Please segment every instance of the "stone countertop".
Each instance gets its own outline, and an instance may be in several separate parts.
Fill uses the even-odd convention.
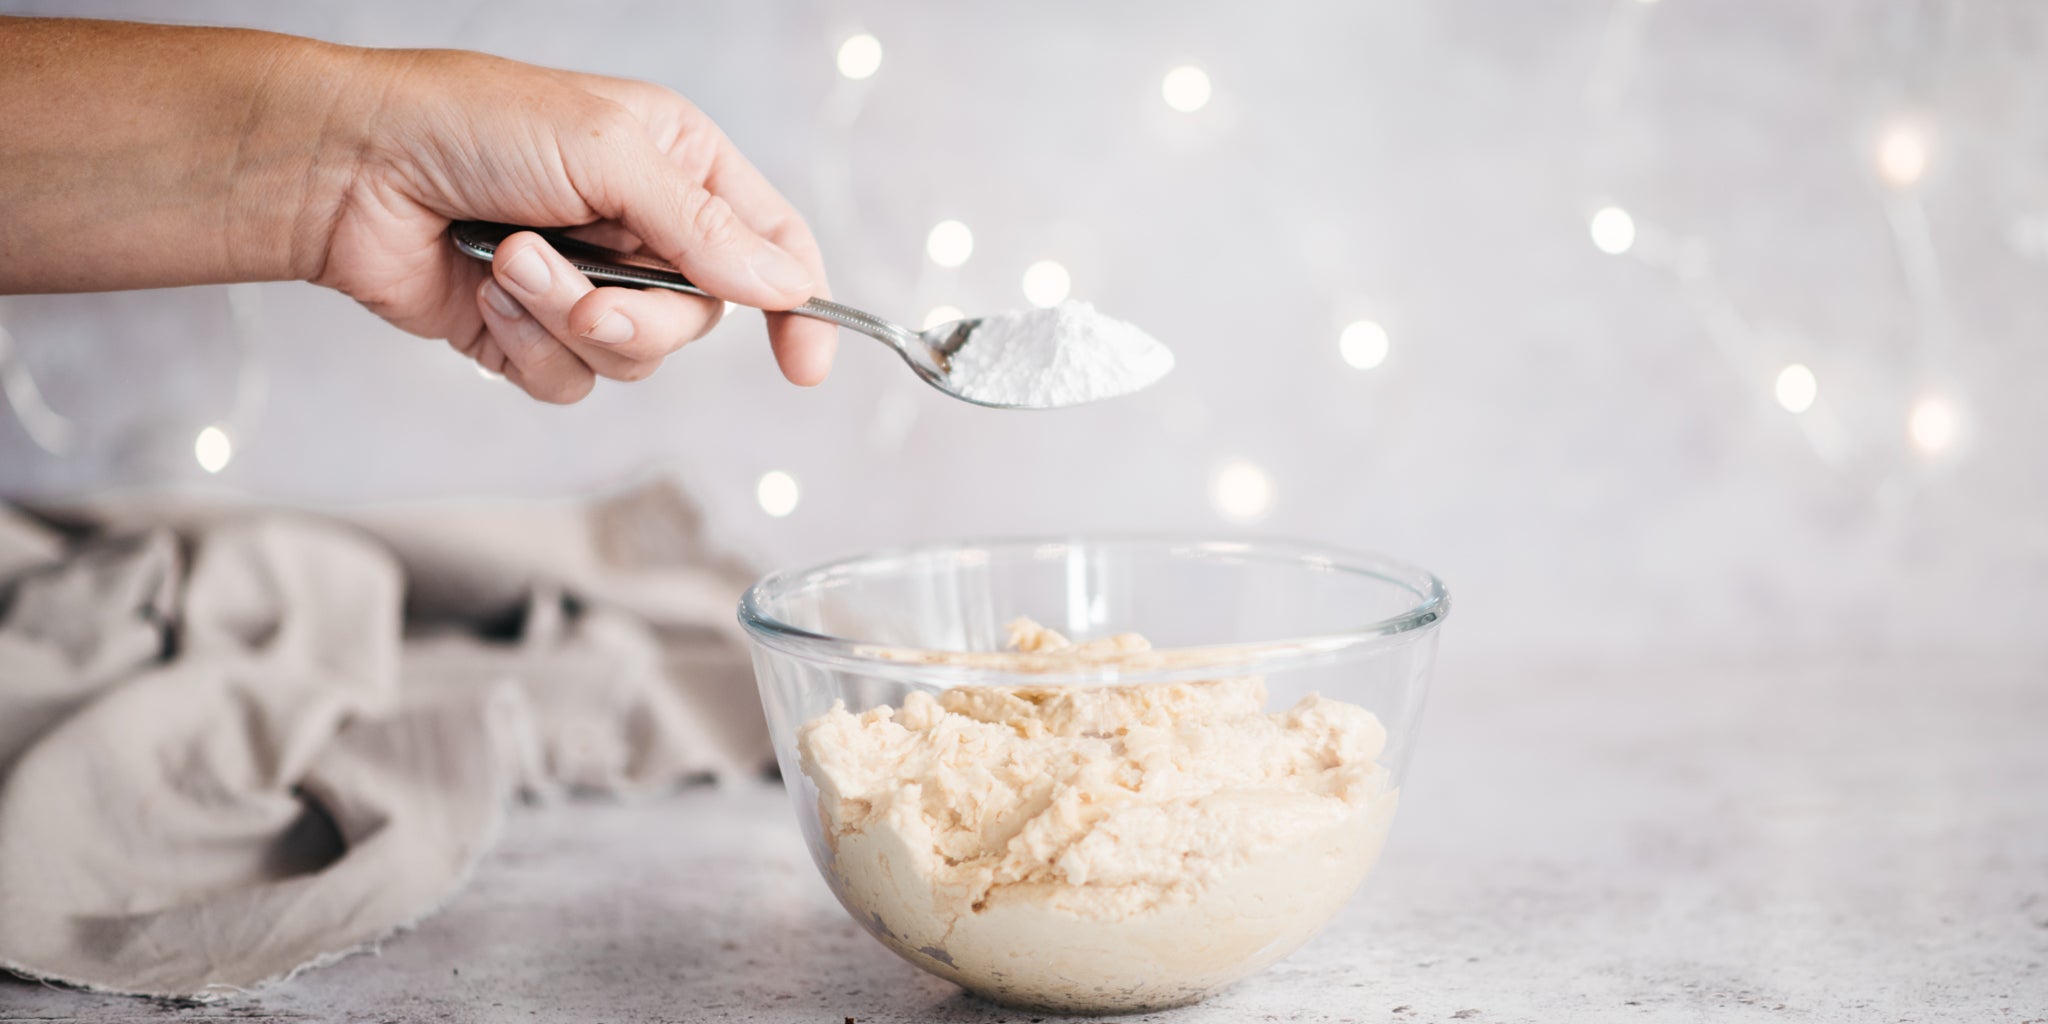
[[[2035,658],[1973,663],[1926,659],[1862,665],[1501,671],[1446,665],[1387,854],[1364,892],[1326,933],[1284,963],[1198,1007],[1128,1019],[1193,1024],[1229,1021],[2048,1021],[2048,669]],[[372,955],[358,955],[233,1002],[190,1008],[0,981],[0,1020],[307,1019],[349,1021],[1029,1022],[1038,1016],[981,1003],[899,961],[851,924],[814,872],[779,789],[746,787],[633,806],[575,804],[520,811],[468,889],[442,911]]]

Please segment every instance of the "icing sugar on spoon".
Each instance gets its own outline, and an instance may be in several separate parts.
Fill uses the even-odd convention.
[[[1172,351],[1131,324],[1102,315],[1087,303],[1065,302],[1053,307],[956,320],[920,332],[851,306],[815,297],[788,312],[830,322],[876,339],[893,348],[920,379],[951,397],[991,408],[1036,409],[1071,406],[1131,393],[1155,383],[1174,367]],[[608,249],[550,230],[481,222],[456,222],[450,231],[457,249],[479,260],[492,261],[499,242],[518,231],[535,231],[593,283],[669,290],[713,298],[669,264],[654,258]]]

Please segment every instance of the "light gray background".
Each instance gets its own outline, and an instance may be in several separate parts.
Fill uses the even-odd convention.
[[[546,408],[479,374],[440,343],[405,337],[336,295],[293,283],[243,291],[239,333],[224,290],[0,299],[0,318],[51,405],[79,425],[73,453],[57,458],[0,415],[0,489],[17,496],[81,496],[115,486],[175,484],[323,505],[488,494],[562,499],[672,472],[703,498],[722,537],[768,564],[809,560],[870,546],[972,534],[1118,529],[1275,532],[1394,552],[1443,574],[1460,602],[1445,651],[1505,658],[1713,657],[1994,648],[2041,660],[2048,592],[2048,167],[2048,6],[2033,3],[1780,0],[1383,0],[1346,4],[490,3],[95,3],[2,4],[6,9],[261,26],[358,44],[462,47],[669,84],[703,105],[814,220],[841,298],[912,321],[940,302],[983,311],[1019,305],[1022,268],[1049,257],[1072,268],[1076,294],[1145,326],[1177,348],[1181,369],[1152,393],[1079,411],[1007,415],[947,404],[872,343],[848,336],[833,379],[812,392],[779,381],[753,315],[740,315],[642,385],[604,386],[577,408]],[[1274,485],[1271,514],[1252,526],[1224,522],[1211,501],[1212,475],[1232,458],[1261,465]],[[1881,132],[1902,117],[1924,130],[1931,160],[1916,188],[1887,189],[1874,159]],[[1907,444],[1908,408],[1934,392],[1962,411],[1962,440],[1933,458]],[[1338,360],[1337,328],[1362,315],[1387,325],[1392,357],[1368,372]],[[1214,101],[1190,116],[1160,101],[1160,76],[1189,61],[1212,75]],[[975,229],[974,258],[954,272],[925,260],[924,232],[950,216]],[[839,40],[864,29],[886,48],[877,76],[851,83],[832,67]],[[1772,378],[1795,360],[1819,374],[1820,402],[1802,417],[1776,406]],[[1637,246],[1613,257],[1591,245],[1587,218],[1608,203],[1634,214]],[[238,447],[224,474],[206,478],[191,458],[191,437],[206,423],[228,422]],[[776,520],[755,504],[755,480],[779,468],[801,480],[800,507]]]

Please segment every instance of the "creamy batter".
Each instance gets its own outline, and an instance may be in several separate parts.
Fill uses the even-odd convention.
[[[830,857],[827,875],[843,902],[895,950],[925,969],[999,1001],[1065,1011],[1133,1010],[1188,1003],[1289,953],[1321,927],[1354,892],[1377,857],[1397,802],[1387,771],[1375,763],[1385,742],[1384,728],[1365,708],[1312,695],[1289,710],[1267,714],[1262,680],[1237,678],[1180,683],[1089,687],[960,687],[856,715],[839,705],[800,729],[801,770],[817,785]],[[1145,651],[1143,639],[1128,635],[1078,646],[1030,622],[1013,624],[1013,647],[1026,654],[1088,660]]]

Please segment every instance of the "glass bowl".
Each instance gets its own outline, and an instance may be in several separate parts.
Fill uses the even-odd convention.
[[[780,766],[811,854],[842,905],[872,934],[913,964],[997,1002],[1061,1012],[1129,1012],[1191,1003],[1285,956],[1317,933],[1358,888],[1380,851],[1412,749],[1448,593],[1430,573],[1375,556],[1280,542],[1108,537],[964,542],[881,552],[766,577],[746,593],[740,608]],[[1080,653],[1003,653],[1021,616],[1093,646]],[[1152,649],[1109,638],[1130,632],[1149,639]]]

